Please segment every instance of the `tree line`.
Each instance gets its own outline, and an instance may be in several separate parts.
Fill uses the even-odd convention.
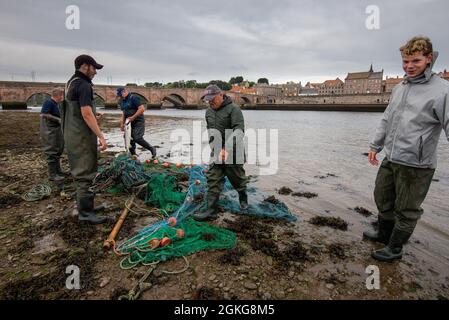
[[[195,80],[183,80],[172,82],[165,83],[155,82],[148,82],[144,84],[144,87],[151,88],[161,88],[165,89],[178,88],[190,88],[203,89],[212,84],[217,85],[220,89],[225,90],[230,90],[233,85],[242,85],[248,87],[252,87],[258,84],[269,84],[268,78],[260,78],[255,82],[246,80],[241,76],[232,77],[229,81],[217,80],[212,80],[208,82],[198,82]],[[135,83],[127,83],[126,86],[139,86]]]

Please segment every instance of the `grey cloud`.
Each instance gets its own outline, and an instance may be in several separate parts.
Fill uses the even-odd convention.
[[[348,71],[364,71],[373,62],[375,69],[384,69],[387,75],[402,75],[398,47],[407,39],[416,34],[425,34],[431,37],[440,54],[436,69],[443,69],[449,65],[449,44],[447,40],[445,22],[449,4],[445,0],[349,1],[235,1],[218,2],[195,0],[164,0],[127,2],[123,1],[37,1],[4,2],[0,16],[0,78],[7,80],[14,74],[16,79],[29,80],[31,70],[37,70],[37,79],[43,81],[64,81],[70,74],[74,57],[80,53],[90,53],[106,66],[96,77],[96,83],[105,82],[110,75],[115,83],[140,81],[172,81],[197,77],[198,82],[216,79],[226,80],[238,74],[254,81],[263,76],[277,82],[294,81],[319,81],[327,78],[344,77]],[[370,31],[365,28],[365,7],[372,4],[380,6],[381,30]],[[74,4],[81,9],[81,29],[70,31],[65,28],[65,7]]]

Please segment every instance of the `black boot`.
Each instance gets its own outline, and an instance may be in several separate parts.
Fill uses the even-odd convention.
[[[379,242],[383,243],[387,245],[391,236],[395,224],[395,220],[386,220],[379,217],[378,220],[378,231],[364,231],[363,234],[363,238],[372,241]]]
[[[58,175],[66,177],[70,176],[70,172],[66,172],[61,169],[60,161],[59,159],[56,163],[56,167],[57,173]]]
[[[81,221],[86,221],[92,224],[100,224],[105,223],[108,219],[107,217],[101,216],[97,216],[94,210],[94,197],[92,196],[86,196],[78,199],[77,203],[78,209],[78,220]]]
[[[217,209],[217,205],[219,197],[220,196],[209,196],[207,200],[208,201],[208,205],[206,210],[202,212],[198,212],[193,215],[193,218],[197,221],[203,221],[214,220],[218,218]]]
[[[95,213],[102,212],[108,209],[108,206],[106,204],[102,204],[98,206],[95,206],[93,209],[93,210]]]
[[[152,154],[152,159],[155,159],[157,155],[157,152],[155,147],[151,146],[151,149],[150,150]]]
[[[58,174],[57,165],[57,163],[55,162],[49,162],[48,165],[49,180],[52,181],[57,182],[61,182],[66,178]]]
[[[244,191],[239,192],[239,199],[241,210],[242,211],[247,211],[248,209],[248,198],[246,190]]]
[[[396,228],[394,228],[389,242],[387,246],[379,250],[377,250],[372,253],[372,257],[377,260],[385,262],[391,262],[395,260],[398,260],[402,258],[402,251],[403,245],[407,242],[411,235],[411,233],[409,232],[402,231]]]

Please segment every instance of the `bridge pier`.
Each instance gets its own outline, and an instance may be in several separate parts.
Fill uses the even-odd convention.
[[[26,102],[1,102],[2,108],[4,110],[27,110],[28,107]]]

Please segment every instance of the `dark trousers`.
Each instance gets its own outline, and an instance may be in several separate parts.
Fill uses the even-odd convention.
[[[395,220],[395,228],[405,232],[412,233],[418,221],[423,213],[421,206],[429,190],[435,170],[429,169],[416,168],[393,163],[389,161],[385,158],[380,166],[375,183],[374,197],[379,213],[379,217],[385,220]]]
[[[131,138],[132,136],[130,151],[132,155],[136,154],[136,144],[137,144],[148,150],[152,152],[153,156],[155,150],[153,146],[146,141],[143,136],[144,136],[145,130],[145,124],[144,120],[136,120],[131,123]]]
[[[63,134],[61,129],[61,125],[53,121],[47,119],[41,118],[40,123],[40,134],[42,142],[44,154],[45,154],[49,165],[54,164],[59,164],[60,157],[63,152],[64,147],[64,143]]]
[[[236,191],[241,192],[246,190],[247,183],[247,179],[243,165],[234,165],[212,164],[206,174],[208,187],[208,197],[218,197],[223,190],[224,185],[225,177],[228,177],[229,181]]]
[[[83,131],[79,134],[65,132],[67,153],[72,176],[73,176],[76,185],[77,193],[77,201],[79,202],[83,199],[89,199],[93,206],[94,193],[90,189],[93,180],[97,172],[97,138],[92,131],[87,132]]]

